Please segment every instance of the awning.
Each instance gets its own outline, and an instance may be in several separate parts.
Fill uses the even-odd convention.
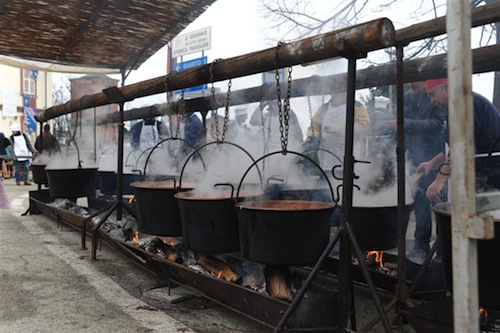
[[[188,25],[202,14],[215,0],[57,0],[32,1],[20,0],[0,0],[0,56],[0,62],[18,67],[60,72],[95,73],[114,73],[136,69],[145,61],[176,36]]]

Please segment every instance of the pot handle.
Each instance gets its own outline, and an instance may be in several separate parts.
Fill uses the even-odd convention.
[[[175,191],[177,189],[176,185],[176,181],[175,177],[171,176],[165,178],[162,180],[167,181],[172,180],[173,182],[173,187]]]
[[[234,193],[234,186],[232,184],[228,183],[218,183],[214,185],[214,187],[221,186],[227,186],[231,187],[231,193],[230,198],[233,199]]]
[[[269,184],[271,180],[280,181],[278,182],[284,183],[285,181],[284,177],[279,175],[272,175],[274,176],[270,176],[267,180],[267,184]]]

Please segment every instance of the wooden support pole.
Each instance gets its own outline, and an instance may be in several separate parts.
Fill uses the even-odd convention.
[[[479,326],[478,311],[479,307],[478,296],[477,256],[477,241],[467,237],[466,228],[470,218],[475,214],[475,201],[474,124],[474,117],[472,97],[471,34],[470,0],[455,0],[447,2],[448,65],[448,103],[450,142],[451,173],[450,184],[452,254],[454,331],[475,333],[479,332]]]

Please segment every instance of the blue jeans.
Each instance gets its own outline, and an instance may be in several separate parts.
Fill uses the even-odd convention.
[[[29,181],[29,170],[30,160],[20,161],[15,160],[14,162],[15,168],[15,176],[16,182],[24,181],[25,182]]]
[[[418,185],[414,199],[415,220],[416,224],[414,235],[415,241],[415,246],[428,252],[430,248],[429,244],[432,232],[432,204],[426,194],[427,187],[432,183],[436,176],[436,172],[432,172],[428,175],[423,177],[418,181]]]

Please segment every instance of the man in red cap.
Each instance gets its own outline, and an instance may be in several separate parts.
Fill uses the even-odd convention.
[[[484,97],[476,93],[473,93],[474,131],[475,154],[487,154],[500,150],[500,148],[495,146],[500,135],[500,114],[496,107]],[[476,183],[478,191],[485,191],[493,189],[500,189],[500,158],[495,156],[491,156],[486,158],[477,158],[475,163],[476,175]],[[426,81],[426,85],[427,91],[432,103],[439,105],[448,110],[448,84],[447,79],[435,79]],[[442,193],[449,176],[449,172],[446,172],[447,167],[438,174],[433,182],[428,188],[426,193],[430,200],[434,202],[438,202],[443,200]],[[420,164],[416,171],[423,171],[427,174],[430,170],[438,168],[448,158],[441,152],[431,160]],[[447,130],[445,139],[449,144],[448,132]]]

